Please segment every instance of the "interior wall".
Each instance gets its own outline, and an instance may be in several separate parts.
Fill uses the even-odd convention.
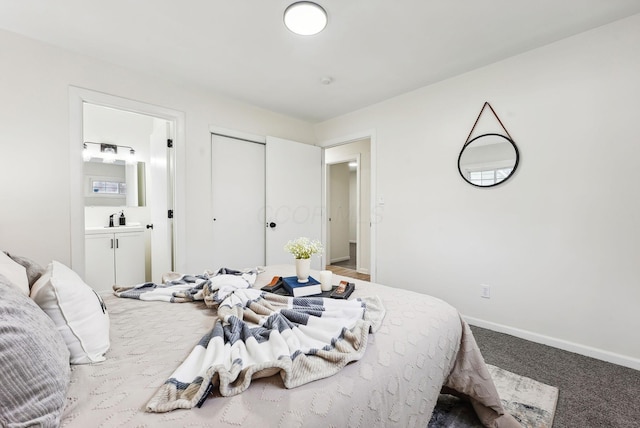
[[[476,322],[640,369],[640,343],[631,332],[640,330],[640,283],[638,273],[640,254],[640,206],[636,165],[640,156],[637,125],[640,113],[640,14],[316,125],[318,140],[329,142],[365,129],[376,129],[377,193],[385,205],[377,205],[377,282],[431,294],[452,303],[460,312]],[[484,102],[489,101],[520,149],[521,162],[514,176],[500,186],[483,189],[470,186],[459,175],[456,164],[460,150]],[[481,283],[491,286],[491,299],[480,298]]]
[[[186,170],[177,172],[184,175],[186,206],[176,207],[176,216],[182,216],[186,239],[185,270],[196,273],[211,268],[207,253],[207,242],[212,233],[208,207],[199,209],[210,200],[201,196],[210,194],[210,181],[207,173],[204,178],[201,171],[208,171],[210,155],[210,124],[260,135],[270,135],[311,144],[315,142],[313,128],[309,123],[245,104],[181,83],[176,83],[141,74],[67,51],[5,31],[0,31],[0,50],[3,60],[0,90],[3,100],[0,104],[0,114],[3,124],[0,128],[0,143],[3,153],[0,159],[0,179],[3,183],[1,194],[5,207],[0,212],[0,244],[4,250],[29,257],[44,265],[54,259],[66,264],[71,262],[70,227],[79,227],[70,223],[70,132],[69,89],[71,85],[184,112],[186,117]]]
[[[357,211],[357,198],[358,194],[357,183],[357,175],[356,171],[350,168],[349,177],[349,243],[357,243],[357,228],[358,224]]]

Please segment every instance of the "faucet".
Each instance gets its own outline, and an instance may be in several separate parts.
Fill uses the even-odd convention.
[[[109,227],[114,227],[114,222],[113,217],[118,213],[114,213],[109,216]]]

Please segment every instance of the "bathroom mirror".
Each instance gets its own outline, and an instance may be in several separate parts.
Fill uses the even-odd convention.
[[[106,163],[101,159],[90,159],[84,162],[84,186],[85,206],[112,206],[141,207],[146,206],[146,193],[145,162],[128,163],[121,160]]]
[[[464,145],[460,153],[458,160],[458,169],[464,180],[473,185],[479,187],[492,187],[504,182],[513,175],[517,167],[519,160],[519,152],[514,142],[509,137],[499,134],[489,133],[475,137]]]

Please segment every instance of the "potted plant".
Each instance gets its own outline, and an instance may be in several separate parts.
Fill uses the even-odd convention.
[[[312,255],[322,253],[323,247],[321,243],[317,240],[311,240],[306,237],[301,237],[291,241],[288,241],[284,248],[288,252],[293,255],[296,261],[296,274],[299,283],[307,283],[310,271],[310,259]]]

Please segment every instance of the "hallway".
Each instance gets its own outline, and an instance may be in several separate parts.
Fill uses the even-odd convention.
[[[351,278],[363,280],[370,281],[370,275],[358,273],[356,270],[357,263],[356,256],[356,243],[349,243],[350,251],[349,259],[344,261],[334,263],[326,266],[326,269],[331,271],[338,275],[346,276]]]

